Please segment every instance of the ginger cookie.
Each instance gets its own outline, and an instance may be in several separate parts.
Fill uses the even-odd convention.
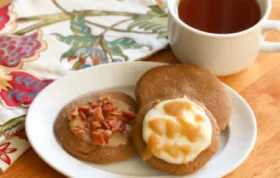
[[[128,159],[129,158],[136,155],[136,151],[131,138],[131,129],[137,109],[134,99],[124,93],[116,92],[101,92],[99,93],[90,93],[80,97],[66,105],[61,111],[58,116],[54,127],[56,136],[62,146],[68,153],[77,158],[99,164],[106,164]]]
[[[153,68],[146,72],[140,79],[137,83],[136,91],[135,92],[136,96],[136,100],[140,108],[155,100],[172,96],[182,96],[186,95],[204,104],[208,110],[212,113],[218,124],[221,131],[223,131],[228,125],[230,120],[232,109],[232,105],[230,97],[226,89],[220,81],[208,71],[202,68],[191,65],[185,64],[173,64],[171,65],[161,66]]]
[[[219,138],[220,132],[217,124],[211,113],[202,105],[198,102],[187,97],[177,98],[171,98],[149,103],[141,108],[133,123],[132,136],[135,146],[145,162],[154,168],[170,174],[179,175],[190,174],[199,169],[208,162],[217,151],[219,146]]]

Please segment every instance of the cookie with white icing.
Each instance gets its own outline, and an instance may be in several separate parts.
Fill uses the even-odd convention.
[[[153,68],[148,71],[141,77],[137,83],[135,94],[137,103],[140,108],[151,102],[155,100],[172,96],[178,96],[182,97],[185,95],[195,99],[205,105],[208,110],[212,113],[218,124],[221,131],[223,131],[228,125],[230,120],[232,109],[232,103],[229,95],[226,89],[220,81],[208,71],[202,68],[191,65],[185,64],[173,64]]]
[[[173,97],[159,101],[151,102],[141,108],[135,119],[132,130],[132,136],[135,146],[142,157],[142,159],[154,168],[170,174],[181,175],[193,173],[207,163],[217,151],[219,146],[219,138],[220,132],[217,124],[211,113],[201,104],[195,100],[185,97],[180,98],[174,97]]]

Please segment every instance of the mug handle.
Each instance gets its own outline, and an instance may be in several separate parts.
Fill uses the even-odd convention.
[[[280,42],[269,42],[263,41],[261,45],[261,49],[260,47],[261,52],[280,52]],[[275,31],[280,32],[280,21],[276,20],[269,20],[265,21],[262,28],[263,28],[263,33],[267,31],[271,31],[271,30]]]

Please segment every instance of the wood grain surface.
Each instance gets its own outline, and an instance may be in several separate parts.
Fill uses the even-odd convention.
[[[0,0],[0,8],[4,7],[11,3],[13,1],[11,0]]]
[[[256,144],[253,151],[243,164],[230,174],[225,177],[228,178],[280,178],[280,156],[279,152],[280,148],[280,53],[264,53],[259,55],[255,63],[242,72],[233,75],[220,78],[224,83],[230,86],[242,95],[252,108],[256,116],[258,125],[258,135]],[[63,176],[43,162],[31,148],[13,164],[9,170],[0,177],[2,178],[59,178]],[[152,61],[160,61],[172,63],[177,63],[177,61],[171,50],[167,49],[148,59]],[[273,4],[273,9],[270,18],[273,19],[280,19],[280,0],[272,0]],[[269,32],[267,35],[267,40],[280,42],[280,34],[275,32]]]

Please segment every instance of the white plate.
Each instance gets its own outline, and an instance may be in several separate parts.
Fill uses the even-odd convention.
[[[137,177],[154,177],[166,178],[171,176],[155,170],[151,168],[141,160],[139,156],[125,161],[108,165],[98,165],[89,163],[75,158],[68,154],[59,144],[54,134],[53,128],[56,117],[63,106],[73,99],[88,92],[103,90],[112,90],[124,92],[134,97],[135,84],[142,74],[143,74],[149,69],[159,65],[164,65],[161,63],[139,62],[127,62],[123,63],[108,64],[82,70],[71,74],[56,81],[40,93],[33,102],[29,110],[26,120],[26,129],[29,141],[34,149],[40,157],[56,170],[67,176],[74,177],[100,177],[104,178]],[[188,178],[198,177],[203,178],[217,178],[225,175],[233,170],[242,163],[251,151],[255,142],[257,133],[256,122],[253,112],[243,98],[233,90],[227,87],[233,101],[233,112],[229,128],[222,134],[220,148],[219,152],[202,168],[193,174],[186,176],[181,176]]]

